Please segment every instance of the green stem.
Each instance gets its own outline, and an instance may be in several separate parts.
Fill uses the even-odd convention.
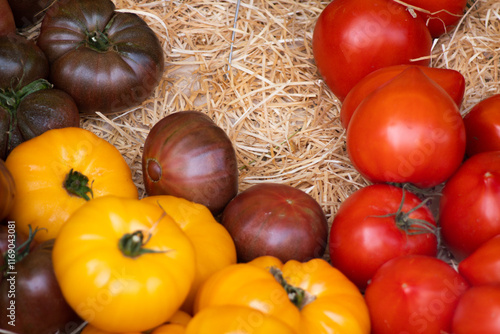
[[[316,298],[310,294],[305,290],[299,287],[294,286],[289,284],[284,278],[282,273],[279,269],[275,267],[270,267],[270,272],[285,290],[287,294],[290,301],[300,310]]]
[[[29,231],[27,240],[16,248],[14,258],[14,264],[18,263],[22,260],[29,254],[31,245],[34,240],[36,234],[41,230],[47,230],[43,228],[36,227],[33,232],[31,225],[28,225]],[[11,260],[9,264],[10,257],[7,251],[4,255],[4,265],[0,268],[0,272],[5,273],[6,269],[7,269],[8,265],[13,265]]]
[[[164,253],[167,251],[161,251],[144,248],[144,247],[149,240],[150,236],[145,241],[142,231],[139,230],[132,233],[128,233],[123,236],[119,241],[118,246],[124,255],[129,257],[134,258],[141,255],[149,253]]]
[[[63,186],[69,194],[78,196],[88,201],[93,197],[93,191],[90,184],[89,187],[89,181],[88,177],[81,173],[72,169],[71,169],[67,175],[64,181]]]

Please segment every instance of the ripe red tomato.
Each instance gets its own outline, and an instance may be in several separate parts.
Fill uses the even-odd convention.
[[[432,43],[432,39],[424,21],[420,18],[413,18],[405,7],[391,0],[335,0],[328,5],[319,16],[314,29],[312,45],[315,62],[321,75],[332,92],[342,101],[350,90],[358,81],[371,72],[380,68],[392,65],[405,64],[428,65]]]
[[[367,186],[356,191],[342,203],[332,223],[329,238],[329,251],[332,265],[337,268],[363,291],[366,287],[369,281],[381,265],[393,258],[410,254],[418,254],[435,256],[437,252],[436,223],[430,209],[414,194],[398,187],[387,184],[376,184]]]
[[[463,276],[473,285],[496,284],[500,284],[500,234],[490,239],[483,244],[466,258],[458,264],[458,271]]]
[[[372,322],[372,334],[402,333],[411,334],[418,334],[422,333],[431,334],[451,333],[452,321],[455,308],[460,298],[469,287],[465,279],[461,276],[447,263],[437,258],[419,255],[410,255],[390,260],[379,269],[366,289],[365,298],[370,314]],[[474,331],[470,333],[480,333]]]
[[[464,293],[461,297],[456,308],[453,318],[453,329],[452,333],[457,334],[468,334],[472,333],[491,334],[496,334],[500,333],[500,285],[486,285],[488,286],[473,287]]]
[[[445,90],[452,98],[459,107],[462,102],[465,90],[465,79],[461,73],[455,70],[414,65],[408,65],[397,65],[385,67],[377,70],[367,75],[355,85],[347,95],[341,106],[340,115],[340,119],[343,127],[347,129],[349,121],[359,104],[371,93],[400,74],[411,66],[417,66],[426,75]]]
[[[451,31],[459,22],[463,15],[466,8],[467,0],[405,0],[404,2],[409,5],[408,7],[414,8],[415,13],[420,16],[423,17],[433,38],[436,38],[447,32]]]
[[[469,255],[485,242],[500,233],[500,151],[492,151],[477,154],[469,158],[446,183],[443,189],[439,207],[441,230],[443,241],[459,262]]]
[[[350,121],[346,136],[347,151],[353,165],[363,176],[373,183],[384,182],[410,183],[422,188],[432,187],[442,183],[452,175],[462,162],[465,151],[465,131],[462,118],[457,105],[447,93],[416,67],[410,67],[365,99],[359,106]]]
[[[316,258],[322,257],[327,246],[328,230],[327,218],[318,202],[305,192],[288,185],[271,183],[261,183],[253,186],[238,194],[227,206],[223,211],[221,223],[229,232],[235,243],[239,262],[248,262],[260,256],[271,255],[285,262],[293,259],[301,262]]]
[[[500,150],[500,94],[497,94],[483,100],[476,104],[464,117],[464,121],[467,138],[466,152],[469,157],[480,152]]]

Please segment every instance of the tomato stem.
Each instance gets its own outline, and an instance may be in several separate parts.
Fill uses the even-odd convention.
[[[282,273],[279,269],[275,267],[270,267],[269,271],[285,290],[287,293],[289,300],[300,310],[316,298],[310,294],[305,290],[299,287],[294,286],[289,284],[284,278]]]
[[[151,235],[149,235],[148,239],[144,240],[144,235],[142,231],[139,230],[132,233],[127,233],[120,239],[118,244],[119,248],[125,256],[134,258],[141,255],[148,253],[164,253],[167,251],[162,251],[143,248],[150,239]]]
[[[5,273],[8,267],[20,262],[23,259],[30,253],[31,244],[34,240],[35,236],[39,230],[46,230],[46,228],[42,228],[36,227],[33,232],[31,225],[28,225],[29,231],[27,240],[20,245],[16,249],[15,247],[14,255],[11,255],[11,253],[7,252],[4,255],[4,265],[0,268],[0,272]]]
[[[88,184],[89,180],[88,177],[81,173],[72,169],[71,169],[67,175],[64,181],[63,186],[69,194],[79,196],[87,201],[91,200],[88,194],[93,198],[93,192],[92,188]]]

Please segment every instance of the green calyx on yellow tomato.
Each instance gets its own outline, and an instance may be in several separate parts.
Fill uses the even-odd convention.
[[[71,169],[67,175],[64,183],[64,187],[69,193],[81,197],[87,201],[91,199],[87,193],[89,193],[92,198],[93,194],[92,188],[88,186],[89,178],[81,173],[72,169]]]

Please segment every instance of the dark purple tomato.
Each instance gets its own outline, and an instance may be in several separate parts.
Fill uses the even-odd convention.
[[[237,195],[227,206],[223,212],[221,221],[232,237],[235,243],[239,262],[247,262],[257,257],[267,255],[275,256],[283,262],[293,259],[299,261],[305,261],[323,256],[327,245],[328,229],[327,219],[319,203],[306,193],[294,187],[282,184],[268,183],[262,183],[251,187]]]
[[[16,32],[16,28],[14,20],[13,14],[8,1],[6,0],[0,0],[0,35],[6,35],[10,33],[14,33]],[[20,0],[15,0],[18,1]]]
[[[16,89],[26,85],[35,80],[48,77],[49,71],[49,66],[48,61],[45,55],[42,51],[33,41],[28,39],[23,36],[14,34],[0,36],[0,90],[11,89]]]
[[[235,151],[231,141],[223,129],[213,122],[206,114],[196,111],[181,111],[166,116],[153,126],[145,141],[142,161],[143,177],[146,191],[149,196],[158,195],[170,195],[180,197],[205,205],[215,215],[219,214],[227,204],[238,193],[238,171]]]
[[[64,0],[49,8],[42,22],[37,44],[46,54],[50,64],[50,80],[56,88],[64,90],[75,99],[81,113],[93,113],[97,111],[104,113],[116,113],[139,105],[149,97],[161,79],[164,69],[164,57],[162,45],[155,33],[142,18],[132,13],[116,12],[114,3],[109,0]]]
[[[75,102],[71,96],[63,91],[58,89],[51,89],[51,84],[44,80],[41,81],[35,81],[24,87],[18,90],[9,90],[0,94],[0,158],[5,159],[12,150],[18,145],[25,141],[35,137],[43,133],[47,130],[66,127],[80,127],[80,114]],[[9,103],[9,98],[16,103]]]
[[[16,188],[14,180],[12,175],[9,170],[5,164],[4,160],[0,159],[0,221],[6,219],[11,210],[12,209],[16,193]],[[0,246],[0,250],[2,249]]]
[[[15,263],[7,262],[7,266],[3,271],[3,277],[0,283],[0,306],[3,311],[0,320],[0,329],[13,330],[17,333],[45,334],[52,333],[70,333],[78,328],[82,321],[64,299],[54,274],[51,256],[54,238],[43,243],[37,245],[32,249],[28,248],[29,252]],[[11,254],[9,249],[7,255]]]

